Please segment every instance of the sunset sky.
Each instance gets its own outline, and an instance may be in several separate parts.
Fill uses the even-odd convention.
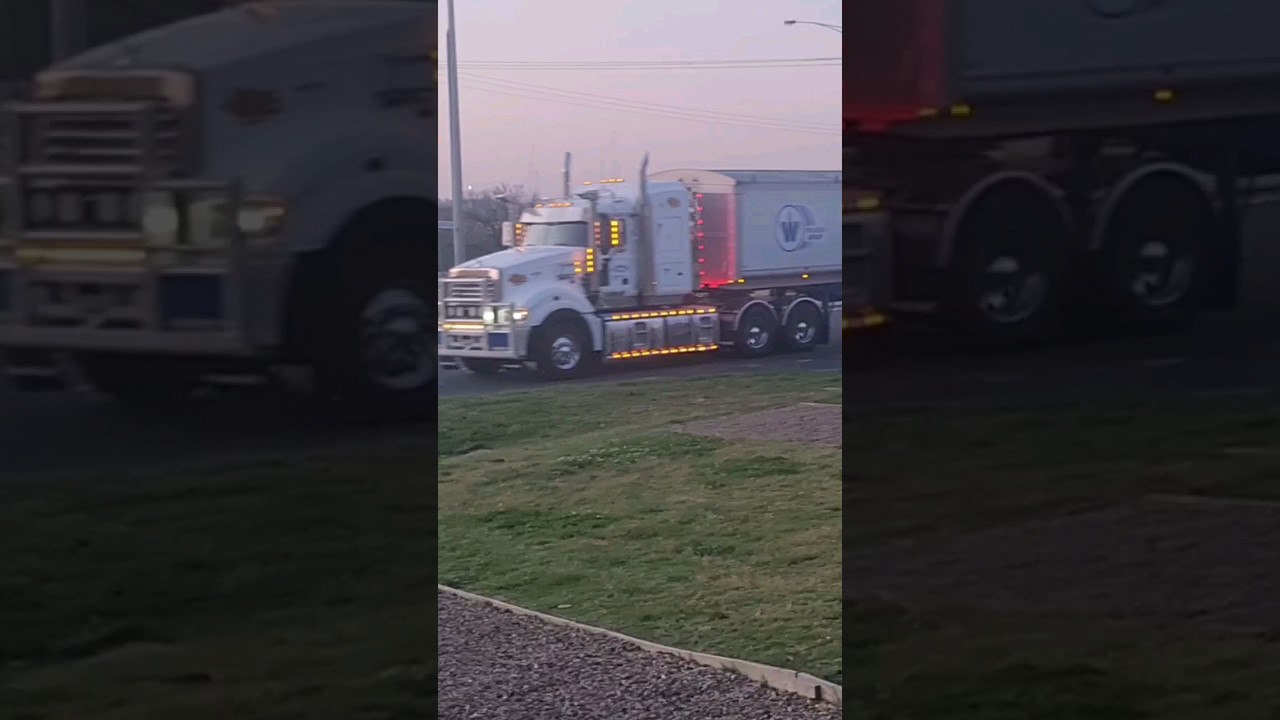
[[[549,194],[558,192],[563,152],[574,153],[574,182],[618,175],[634,178],[645,150],[651,154],[651,170],[691,167],[722,169],[840,169],[841,35],[827,28],[802,24],[784,26],[786,19],[841,24],[840,4],[833,0],[786,0],[768,4],[725,0],[652,0],[646,3],[601,3],[572,0],[514,3],[504,0],[456,0],[464,183],[479,190],[504,182]],[[440,91],[440,196],[450,195],[449,135],[446,86]],[[440,3],[441,82],[445,81],[445,2]]]

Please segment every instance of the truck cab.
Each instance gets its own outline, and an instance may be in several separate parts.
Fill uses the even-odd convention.
[[[9,376],[22,388],[34,380],[78,375],[103,392],[126,399],[178,398],[211,376],[239,373],[271,375],[280,369],[303,369],[313,390],[358,405],[421,412],[434,407],[436,361],[429,344],[429,224],[435,213],[435,147],[430,136],[435,111],[434,4],[399,0],[288,0],[268,4],[246,3],[138,34],[77,55],[36,75],[32,101],[7,104],[2,111],[11,142],[0,164],[0,341]]]
[[[734,348],[738,353],[756,357],[782,348],[807,349],[826,340],[827,301],[819,291],[840,279],[839,234],[820,225],[813,197],[837,207],[838,174],[736,173],[695,172],[698,179],[683,179],[679,170],[669,177],[650,178],[642,171],[636,184],[616,179],[587,184],[568,197],[536,202],[524,210],[505,238],[512,247],[457,265],[439,282],[439,353],[443,365],[487,373],[532,362],[547,376],[566,379],[587,372],[597,363]]]

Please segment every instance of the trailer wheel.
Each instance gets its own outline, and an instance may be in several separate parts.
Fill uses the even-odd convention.
[[[962,342],[990,349],[1010,349],[1039,343],[1057,330],[1068,273],[1071,229],[1050,194],[1028,181],[1007,181],[992,186],[971,206],[959,224],[946,285],[944,308],[950,328]]]
[[[788,313],[783,334],[783,341],[789,350],[798,351],[806,351],[814,349],[822,332],[822,325],[825,321],[823,314],[816,305],[810,302],[801,302]]]
[[[198,378],[195,372],[174,360],[158,358],[95,354],[78,356],[77,363],[83,379],[92,389],[115,400],[128,404],[149,407],[171,407],[184,404],[193,398]]]
[[[737,354],[743,357],[759,357],[771,354],[776,346],[776,337],[779,323],[774,313],[764,305],[754,304],[748,306],[739,318],[734,340],[734,348]]]
[[[1120,199],[1106,229],[1105,241],[1099,261],[1105,295],[1104,324],[1130,326],[1145,330],[1176,330],[1190,323],[1201,306],[1211,239],[1214,232],[1215,214],[1213,206],[1203,191],[1187,179],[1170,174],[1158,174],[1140,181]]]
[[[545,377],[552,380],[563,380],[572,379],[587,374],[594,366],[596,356],[591,346],[589,339],[580,324],[559,319],[544,326],[536,333],[534,340],[533,357],[538,371]]]

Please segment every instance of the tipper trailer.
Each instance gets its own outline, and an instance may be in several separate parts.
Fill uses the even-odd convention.
[[[587,185],[558,199],[538,202],[523,210],[519,222],[508,228],[510,248],[460,264],[439,281],[439,354],[445,367],[464,367],[482,374],[531,363],[550,378],[569,378],[588,372],[601,362],[709,352],[727,348],[742,356],[759,356],[782,350],[803,351],[828,341],[830,304],[837,299],[830,289],[841,282],[840,172],[673,170],[647,175],[642,167],[639,182],[608,181]]]
[[[1071,322],[1147,328],[1181,328],[1202,309],[1232,309],[1238,300],[1241,211],[1262,176],[1280,171],[1280,49],[1273,32],[1280,24],[1280,3],[1264,0],[861,0],[845,4],[849,45],[844,74],[845,157],[846,327],[862,328],[899,320],[922,320],[943,325],[967,341],[993,346],[1022,346],[1045,338]]]

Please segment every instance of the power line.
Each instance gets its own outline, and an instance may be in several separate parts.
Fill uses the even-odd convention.
[[[650,70],[654,69],[673,70],[745,69],[811,67],[842,67],[842,57],[815,57],[811,58],[775,58],[728,60],[663,60],[641,61],[519,61],[501,60],[479,61],[458,61],[458,69],[548,70]]]
[[[840,124],[789,120],[782,118],[774,118],[711,110],[707,110],[620,98],[524,82],[477,75],[462,72],[460,76],[483,84],[519,90],[529,90],[554,94],[571,98],[601,102],[612,105],[621,105],[628,109],[638,109],[655,110],[665,113],[671,112],[711,119],[731,119],[807,128],[817,130],[839,130]]]
[[[478,81],[468,78],[466,85],[469,89],[488,93],[582,107],[652,115],[666,118],[780,131],[834,136],[841,132],[839,126],[834,124],[825,129],[817,123],[804,124],[792,121],[713,112],[672,109],[592,95],[532,85],[530,90],[500,84],[492,83],[485,85],[483,80]]]
[[[525,99],[538,100],[593,109],[613,110],[617,111],[655,115],[669,119],[688,120],[721,125],[731,125],[757,129],[763,129],[831,136],[839,134],[840,130],[820,130],[804,128],[746,123],[727,120],[710,120],[706,118],[694,118],[658,112],[648,112],[635,110],[560,99],[554,99],[543,96],[500,90],[492,88],[464,85],[468,89],[481,92]]]

